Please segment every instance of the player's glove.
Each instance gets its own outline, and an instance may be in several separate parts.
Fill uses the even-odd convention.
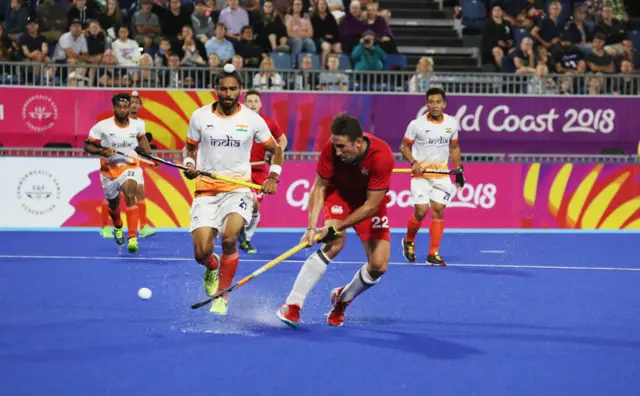
[[[326,243],[334,240],[341,236],[341,232],[335,229],[335,227],[331,226],[329,228],[328,226],[327,234],[319,241]]]
[[[464,169],[463,165],[459,165],[456,169],[460,171],[460,172],[456,174],[455,180],[456,184],[459,184],[461,188],[462,187],[463,187],[465,183],[464,173]]]

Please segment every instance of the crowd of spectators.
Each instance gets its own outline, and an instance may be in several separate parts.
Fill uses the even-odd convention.
[[[10,0],[10,6],[0,27],[0,60],[34,63],[27,78],[41,85],[58,84],[97,86],[111,85],[139,87],[210,88],[214,71],[229,62],[238,68],[264,69],[251,74],[247,85],[265,89],[279,89],[314,85],[318,89],[343,90],[348,83],[343,69],[381,71],[386,54],[398,52],[389,24],[390,14],[375,0],[354,0],[345,5],[342,0],[140,0],[128,4],[123,0],[41,0],[36,5],[22,0]],[[297,68],[296,78],[285,78],[277,70]],[[165,67],[164,71],[139,69],[151,66]],[[290,63],[282,65],[281,59],[287,59]],[[61,64],[69,65],[63,68],[55,66]],[[312,75],[304,72],[316,70]]]
[[[488,70],[506,73],[515,73],[527,81],[523,89],[532,94],[581,94],[598,95],[605,94],[638,95],[639,89],[638,79],[632,75],[640,71],[640,20],[640,0],[633,0],[628,8],[621,0],[587,0],[582,3],[575,2],[573,8],[563,10],[564,5],[559,1],[522,0],[522,4],[516,4],[512,1],[487,1],[488,16],[484,24],[481,49],[483,62]],[[604,77],[613,73],[624,75],[620,78],[604,79]],[[548,74],[559,75],[553,78]]]

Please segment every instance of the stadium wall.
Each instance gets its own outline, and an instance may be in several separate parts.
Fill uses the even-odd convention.
[[[617,148],[628,154],[635,154],[638,149],[638,137],[635,113],[639,107],[639,98],[567,96],[496,96],[457,95],[448,97],[447,112],[458,116],[461,121],[460,142],[464,153],[540,153],[599,154],[603,148]],[[314,152],[328,138],[330,120],[337,112],[345,111],[360,118],[366,130],[384,138],[397,151],[408,122],[425,112],[423,95],[402,94],[270,92],[263,94],[264,112],[276,120],[289,137],[289,151]],[[0,144],[6,147],[42,147],[48,143],[64,143],[80,148],[94,122],[112,116],[110,98],[114,91],[109,90],[1,87],[0,92]],[[190,115],[194,109],[213,101],[213,93],[206,91],[184,91],[140,90],[144,103],[140,116],[147,121],[147,131],[153,135],[154,144],[160,149],[182,149]]]
[[[455,196],[446,214],[447,228],[528,230],[533,229],[579,229],[640,230],[640,166],[621,164],[541,164],[497,163],[492,164],[472,163],[465,168],[468,182]],[[104,197],[99,178],[99,164],[96,158],[49,158],[5,157],[0,159],[0,227],[5,229],[22,228],[48,228],[97,227],[101,225],[100,205]],[[177,169],[164,166],[159,168],[145,168],[144,176],[149,220],[156,227],[174,229],[188,227],[190,206],[194,182],[185,179]],[[266,197],[263,203],[260,228],[305,228],[307,223],[306,211],[310,189],[315,173],[315,162],[287,162],[276,195]],[[409,174],[394,174],[391,188],[388,219],[379,219],[379,225],[403,229],[412,211],[409,191],[410,183]]]

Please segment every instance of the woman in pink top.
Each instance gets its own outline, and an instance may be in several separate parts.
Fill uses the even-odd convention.
[[[316,54],[316,46],[313,37],[313,29],[309,19],[303,14],[303,5],[302,0],[294,0],[291,13],[287,15],[285,20],[288,36],[288,44],[291,49],[292,59],[294,68],[298,65],[298,56],[303,52]]]

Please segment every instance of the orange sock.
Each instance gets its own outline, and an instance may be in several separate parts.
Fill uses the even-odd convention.
[[[101,208],[102,222],[102,226],[103,228],[108,226],[109,225],[110,215],[109,210],[108,203],[105,199],[102,203]]]
[[[139,215],[139,227],[140,229],[144,228],[145,225],[147,225],[146,208],[146,203],[143,199],[137,202],[138,213]]]
[[[415,240],[416,235],[418,232],[421,226],[421,221],[417,220],[413,214],[412,214],[408,222],[407,228],[407,232],[405,237],[405,241],[410,242],[414,242]]]
[[[223,253],[221,260],[219,282],[219,290],[223,290],[228,288],[231,286],[236,273],[239,261],[239,255],[237,251],[231,255],[226,255]]]
[[[438,252],[444,229],[444,220],[438,220],[432,219],[430,226],[430,248],[428,254],[432,255]]]
[[[213,254],[210,254],[209,256],[204,263],[204,266],[211,270],[215,270],[218,268],[219,264],[216,258]]]
[[[121,211],[119,206],[115,211],[113,211],[109,208],[108,207],[109,216],[111,217],[113,224],[116,228],[118,228],[122,227],[123,223],[121,217]]]
[[[138,209],[135,205],[126,209],[126,213],[128,225],[128,237],[137,237],[138,217]]]

